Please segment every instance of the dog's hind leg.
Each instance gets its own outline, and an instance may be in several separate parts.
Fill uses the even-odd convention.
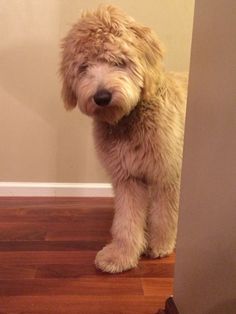
[[[113,239],[111,243],[104,247],[97,255],[95,261],[95,266],[104,271],[114,273],[121,272],[137,266],[140,255],[144,252],[147,244],[145,237],[146,218],[148,202],[148,194],[147,187],[143,184],[132,179],[115,185],[115,213],[111,232],[112,232]]]
[[[179,199],[179,189],[178,184],[177,186],[167,187],[160,189],[152,191],[152,203],[149,209],[148,218],[148,253],[151,257],[155,258],[159,258],[167,256],[172,253],[175,247],[177,230],[178,213]]]

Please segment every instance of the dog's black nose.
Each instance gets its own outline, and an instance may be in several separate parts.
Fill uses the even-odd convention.
[[[105,90],[101,90],[97,92],[94,96],[94,100],[97,105],[101,106],[105,106],[109,104],[111,100],[112,96],[112,95],[109,91]]]

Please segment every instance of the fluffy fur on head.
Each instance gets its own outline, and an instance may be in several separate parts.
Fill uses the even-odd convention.
[[[150,29],[139,24],[119,9],[112,6],[101,6],[96,11],[83,13],[79,21],[71,30],[64,40],[62,45],[63,51],[61,70],[63,81],[62,95],[67,108],[72,109],[78,104],[82,112],[97,119],[108,122],[112,124],[120,120],[123,116],[128,115],[138,102],[150,97],[156,90],[158,84],[161,80],[162,60],[162,50],[160,42]],[[108,90],[111,94],[111,103],[107,106],[102,108],[97,105],[94,100],[94,96],[100,90]]]
[[[104,6],[93,12],[85,12],[79,21],[71,30],[64,40],[61,70],[63,81],[62,95],[67,108],[72,109],[78,104],[82,112],[94,118],[94,135],[98,155],[111,178],[115,194],[115,214],[112,227],[113,240],[97,254],[95,262],[96,266],[104,271],[111,272],[120,272],[135,267],[141,254],[145,253],[153,257],[164,257],[173,251],[175,244],[177,225],[180,178],[182,156],[187,80],[181,75],[165,71],[162,64],[163,55],[160,42],[150,29],[139,24],[132,18],[118,9],[110,6]]]

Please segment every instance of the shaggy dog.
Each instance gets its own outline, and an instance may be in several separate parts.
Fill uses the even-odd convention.
[[[112,6],[101,6],[96,11],[84,13],[65,38],[62,45],[62,59],[60,71],[63,79],[62,96],[67,109],[73,109],[77,104],[82,112],[94,119],[94,135],[98,155],[111,178],[115,194],[115,213],[111,232],[113,238],[112,242],[104,247],[96,256],[95,265],[103,271],[114,273],[130,269],[136,266],[141,254],[148,253],[150,257],[157,258],[167,256],[174,250],[176,238],[184,125],[187,81],[183,76],[165,71],[163,64],[163,53],[160,42],[150,29],[139,24],[122,11]]]

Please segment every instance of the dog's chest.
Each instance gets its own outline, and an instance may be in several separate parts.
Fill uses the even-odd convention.
[[[141,137],[140,134],[132,134],[132,136],[125,135],[119,136],[112,134],[112,132],[101,133],[99,132],[95,138],[97,146],[97,150],[101,161],[111,176],[115,179],[125,179],[129,177],[134,177],[146,181],[152,180],[154,176],[155,163],[154,152],[155,148],[147,136]]]

